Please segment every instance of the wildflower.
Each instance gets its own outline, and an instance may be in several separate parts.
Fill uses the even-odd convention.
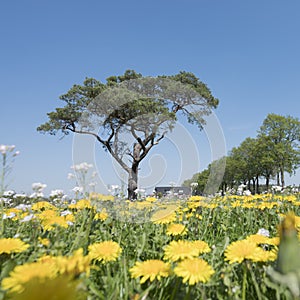
[[[88,208],[86,209],[91,209],[92,207],[90,200],[84,199],[79,200],[76,204],[71,204],[69,205],[69,209],[83,209]]]
[[[12,253],[17,253],[22,252],[28,249],[29,247],[29,245],[25,243],[21,240],[16,238],[4,238],[0,239],[0,254],[5,253],[9,254]]]
[[[5,145],[1,144],[0,147],[0,151],[2,155],[6,155],[8,152],[12,152],[15,148],[15,145]]]
[[[102,211],[97,213],[94,218],[96,220],[100,220],[104,221],[108,218],[108,214],[105,208],[102,210]]]
[[[47,246],[45,247],[49,246],[50,242],[50,240],[46,238],[43,238],[39,237],[38,239],[39,243],[43,246]]]
[[[173,241],[163,249],[165,254],[164,257],[166,260],[175,261],[182,259],[191,258],[198,256],[200,252],[198,248],[193,244],[193,242],[181,240],[179,241]]]
[[[68,276],[64,275],[62,276],[58,276],[54,278],[41,278],[35,277],[26,282],[22,286],[22,292],[18,292],[10,293],[10,299],[17,300],[41,300],[39,299],[48,300],[75,300],[73,299],[81,300],[86,299],[86,295],[85,295],[81,288],[81,280],[73,280]]]
[[[260,228],[257,233],[257,234],[268,237],[270,236],[270,234],[268,230],[264,228]]]
[[[245,260],[247,259],[251,260],[255,262],[261,261],[265,261],[267,260],[269,256],[268,252],[257,246],[257,243],[246,239],[247,240],[242,240],[231,243],[226,249],[225,252],[225,260],[228,260],[230,264],[235,263],[235,262],[240,263]]]
[[[157,211],[152,215],[151,220],[153,223],[160,224],[166,224],[171,223],[175,221],[176,217],[175,209],[178,208],[174,205],[171,205],[165,209]]]
[[[180,277],[183,277],[183,283],[189,282],[187,283],[190,285],[194,285],[195,283],[202,282],[207,282],[214,273],[213,269],[207,262],[200,258],[193,258],[191,259],[187,259],[180,262],[178,264],[175,268],[174,271],[175,274]]]
[[[50,203],[46,201],[41,201],[34,203],[32,206],[32,210],[39,211],[37,210],[50,209],[56,210],[56,207]]]
[[[162,276],[163,277],[168,277],[171,271],[170,266],[169,264],[164,262],[160,260],[147,260],[143,262],[136,262],[134,266],[130,269],[131,277],[134,278],[142,277],[140,281],[140,283],[144,283],[145,282],[149,279],[152,283],[155,279],[160,280]]]
[[[21,221],[20,219],[20,222],[28,222],[36,217],[32,214],[29,214],[25,216],[24,217]]]
[[[211,250],[207,243],[206,242],[199,240],[194,241],[192,242],[195,247],[199,250],[199,254],[203,253],[207,253],[211,251]]]
[[[185,235],[187,234],[187,230],[185,226],[181,224],[177,224],[173,223],[174,224],[170,224],[167,229],[167,235],[174,235],[172,236],[181,235]]]
[[[106,241],[102,242],[96,243],[89,245],[88,249],[89,251],[89,256],[92,260],[96,260],[101,261],[104,263],[110,261],[114,261],[118,258],[122,251],[122,250],[118,243],[117,243],[113,241]]]
[[[85,257],[83,254],[83,249],[81,248],[77,250],[70,256],[62,256],[52,257],[54,263],[57,268],[59,274],[68,275],[72,276],[74,278],[81,274],[81,273],[85,273],[89,276],[90,268],[90,260],[91,262],[90,256],[86,255]],[[45,257],[43,261],[47,261]],[[51,262],[51,257],[49,257],[49,258]]]
[[[56,270],[54,266],[49,264],[46,265],[42,263],[37,262],[33,263],[28,263],[20,266],[16,266],[12,272],[10,272],[9,277],[2,279],[2,288],[5,290],[9,290],[12,292],[22,292],[24,289],[24,284],[29,281],[35,278],[42,280],[46,280],[54,278],[56,275]]]

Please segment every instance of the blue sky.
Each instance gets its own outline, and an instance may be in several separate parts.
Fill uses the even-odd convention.
[[[144,75],[176,74],[181,70],[193,72],[208,85],[214,95],[220,99],[220,104],[215,113],[222,127],[228,150],[239,145],[247,136],[254,137],[267,114],[274,113],[299,117],[300,43],[299,39],[300,23],[300,4],[299,0],[281,1],[200,0],[106,1],[93,0],[83,1],[69,0],[38,1],[29,0],[25,1],[2,1],[0,5],[0,32],[1,42],[0,71],[1,93],[0,128],[0,144],[15,144],[21,155],[16,159],[11,177],[12,181],[10,187],[20,191],[30,191],[32,182],[42,182],[48,184],[48,190],[62,187],[67,193],[74,184],[66,179],[72,163],[72,135],[63,139],[39,134],[35,128],[46,120],[46,114],[63,103],[57,98],[76,83],[81,84],[86,76],[104,81],[109,76],[122,74],[127,69],[134,69]],[[202,169],[210,158],[200,151]],[[107,169],[106,183],[117,183]],[[287,182],[300,184],[299,171],[296,176]],[[174,180],[171,173],[161,183],[167,183]],[[204,135],[193,139],[199,144],[206,139]],[[98,160],[103,162],[104,154],[98,150]],[[168,164],[172,174],[177,171]]]

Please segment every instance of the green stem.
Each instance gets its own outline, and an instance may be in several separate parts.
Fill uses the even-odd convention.
[[[243,276],[242,291],[242,300],[246,300],[246,291],[247,275],[247,267],[246,262],[244,262],[243,267],[243,272],[244,270]]]
[[[262,299],[262,297],[259,287],[252,269],[250,267],[250,270],[251,278],[255,288],[257,296],[257,299],[260,300]]]

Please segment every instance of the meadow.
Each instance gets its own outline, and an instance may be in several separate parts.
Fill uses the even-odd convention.
[[[158,199],[151,197],[133,202],[108,196],[93,193],[84,199],[69,200],[56,196],[46,198],[7,193],[1,198],[0,265],[1,292],[0,299],[128,299],[133,300],[144,299],[298,299],[297,291],[276,276],[276,265],[279,241],[278,226],[289,212],[294,212],[292,224],[296,229],[300,227],[299,207],[300,203],[300,194],[267,194],[243,196],[232,195],[212,198],[193,196],[188,199]]]

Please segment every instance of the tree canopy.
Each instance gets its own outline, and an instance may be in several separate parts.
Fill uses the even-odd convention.
[[[164,138],[166,133],[172,129],[179,115],[186,117],[189,122],[197,125],[201,129],[205,122],[204,117],[212,112],[210,111],[218,106],[219,100],[213,96],[209,88],[192,73],[182,72],[172,76],[144,77],[133,70],[127,70],[123,75],[107,77],[105,84],[93,78],[86,78],[82,85],[75,85],[65,94],[59,97],[66,105],[58,108],[48,114],[49,121],[36,128],[42,133],[47,133],[54,135],[60,132],[64,135],[71,133],[92,135],[112,156],[128,174],[128,197],[131,199],[135,198],[135,191],[138,186],[138,171],[141,161],[146,157],[150,150]]]
[[[240,184],[247,185],[248,189],[255,193],[260,192],[259,187],[259,179],[264,178],[266,189],[268,191],[271,178],[277,180],[277,185],[284,187],[285,183],[284,174],[286,172],[293,175],[300,164],[300,120],[291,116],[283,116],[275,114],[270,114],[266,117],[258,131],[258,135],[254,138],[247,137],[238,147],[234,147],[226,158],[221,158],[221,160],[226,159],[226,167],[221,186],[223,193],[226,189],[239,186]],[[207,179],[212,167],[217,161],[210,163],[207,169],[193,176],[193,181],[198,183],[196,190],[199,194],[204,193],[207,189],[208,181]],[[190,180],[184,182],[185,185],[190,184]]]

